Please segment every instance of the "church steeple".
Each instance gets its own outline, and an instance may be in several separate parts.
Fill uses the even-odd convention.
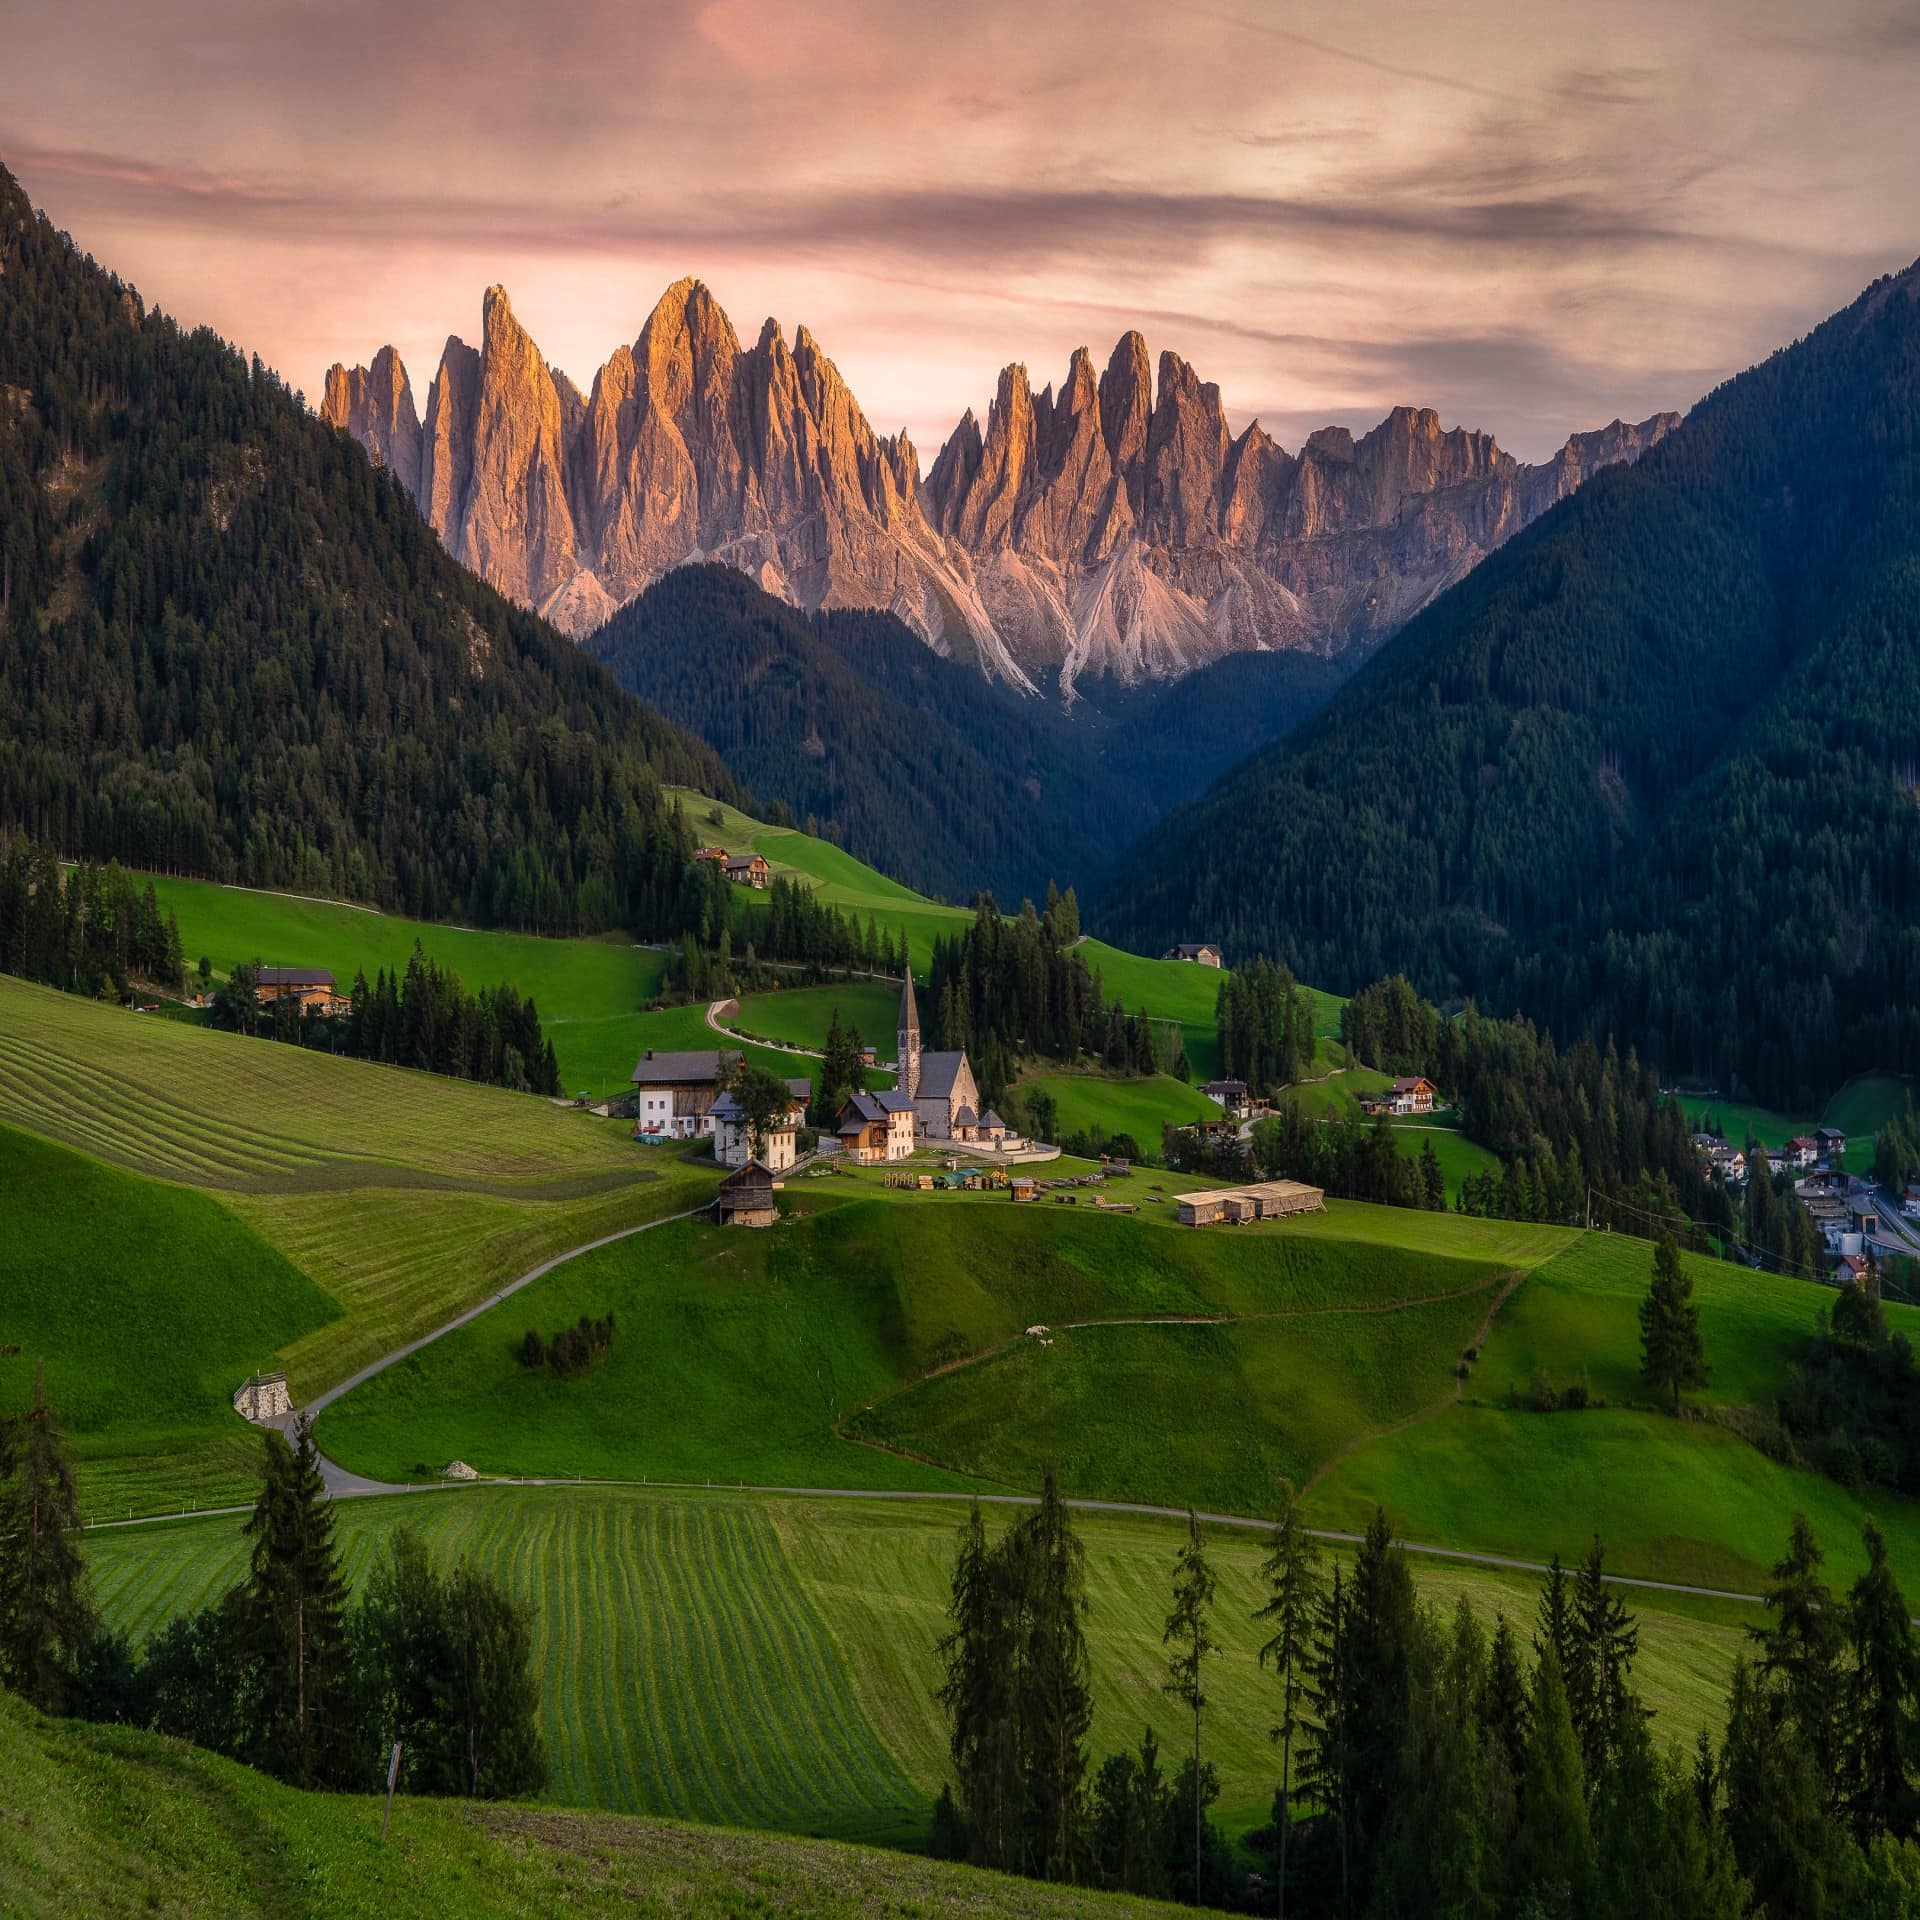
[[[910,1099],[916,1094],[919,1078],[921,1050],[921,1036],[909,956],[905,962],[903,988],[900,1003],[897,1037],[898,1087]]]

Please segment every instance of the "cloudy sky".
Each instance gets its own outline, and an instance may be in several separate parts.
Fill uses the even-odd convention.
[[[750,339],[765,315],[810,326],[883,432],[906,426],[927,462],[964,406],[983,406],[1006,360],[1056,381],[1076,344],[1104,353],[1129,325],[1219,382],[1235,426],[1256,415],[1288,446],[1329,420],[1364,427],[1397,401],[1428,404],[1534,458],[1575,429],[1688,402],[1920,253],[1920,1],[1352,0],[1340,7],[1241,0],[972,0],[960,5],[788,0],[79,0],[10,7],[0,79],[0,156],[57,223],[184,320],[212,325],[317,397],[326,365],[396,343],[421,401],[448,332],[477,337],[482,289],[497,279],[548,357],[583,386],[673,278],[697,273]]]

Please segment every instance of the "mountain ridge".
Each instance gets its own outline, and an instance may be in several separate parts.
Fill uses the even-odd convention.
[[[1375,644],[1512,534],[1608,465],[1637,458],[1678,424],[1673,413],[1575,435],[1545,463],[1523,466],[1481,431],[1442,428],[1433,410],[1398,406],[1369,434],[1322,428],[1289,454],[1256,422],[1232,436],[1219,389],[1170,350],[1154,365],[1139,332],[1124,333],[1100,373],[1082,346],[1060,387],[1034,391],[1023,363],[1003,368],[984,426],[969,408],[925,473],[907,435],[878,435],[811,332],[767,320],[749,348],[703,283],[686,277],[663,293],[632,346],[617,348],[584,394],[543,359],[497,284],[483,298],[480,348],[450,335],[421,414],[396,350],[383,346],[367,367],[330,367],[320,411],[398,477],[453,555],[578,638],[676,564],[719,559],[805,610],[863,607],[891,610],[931,645],[1026,693],[1053,686],[1071,706],[1080,680],[1165,681],[1233,652],[1286,647],[1330,655]]]

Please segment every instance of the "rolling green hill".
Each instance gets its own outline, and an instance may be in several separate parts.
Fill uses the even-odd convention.
[[[197,1189],[236,1223],[220,1273],[247,1287],[245,1248],[264,1241],[259,1280],[264,1299],[318,1300],[281,1320],[255,1322],[255,1306],[228,1308],[239,1344],[210,1350],[238,1367],[227,1393],[256,1365],[283,1364],[302,1399],[408,1338],[428,1330],[544,1259],[610,1232],[676,1212],[710,1195],[715,1171],[633,1144],[625,1128],[525,1096],[133,1014],[0,977],[0,1121],[171,1187],[147,1191],[146,1206],[181,1208],[182,1232],[209,1235],[212,1212],[193,1210],[183,1189]],[[138,1490],[209,1493],[209,1477],[235,1485],[222,1440],[209,1436],[210,1455],[166,1448]],[[51,1259],[78,1228],[25,1162],[0,1214],[12,1221],[45,1202],[57,1208],[54,1226],[37,1228]],[[165,1239],[148,1270],[193,1291],[191,1238]],[[129,1411],[136,1427],[170,1404],[164,1383]],[[133,1192],[142,1182],[116,1187],[102,1168],[100,1192]],[[119,1499],[125,1483],[101,1481],[101,1498]],[[73,1297],[82,1312],[95,1296],[92,1287]],[[306,1276],[306,1293],[286,1277],[291,1268]]]
[[[1133,1899],[1046,1886],[889,1852],[631,1818],[427,1800],[399,1800],[385,1842],[378,1798],[302,1793],[235,1764],[149,1734],[47,1720],[0,1693],[0,1909],[24,1919],[81,1914],[107,1919],[218,1914],[234,1920],[326,1920],[377,1913],[389,1920],[553,1920],[668,1912],[687,1920],[736,1920],[744,1913],[778,1912],[795,1920],[862,1920],[871,1915],[1004,1915],[1014,1920],[1143,1920],[1179,1910]]]

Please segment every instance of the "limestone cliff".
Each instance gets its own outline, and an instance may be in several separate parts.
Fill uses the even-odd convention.
[[[329,370],[322,411],[400,478],[453,554],[575,634],[587,632],[664,571],[696,557],[723,560],[801,606],[890,606],[940,651],[973,656],[987,673],[1028,688],[1055,676],[1066,698],[1087,675],[1167,679],[1230,651],[1288,646],[1330,654],[1388,633],[1505,539],[1607,465],[1637,458],[1678,422],[1670,413],[1577,435],[1539,467],[1516,463],[1484,432],[1443,428],[1433,411],[1399,407],[1364,437],[1326,427],[1291,456],[1255,423],[1233,436],[1220,391],[1174,353],[1162,353],[1156,375],[1141,335],[1124,334],[1098,377],[1086,349],[1075,351],[1061,387],[1034,392],[1024,365],[1003,370],[984,427],[967,411],[923,477],[911,443],[875,434],[837,370],[803,326],[789,345],[772,319],[747,349],[705,286],[689,278],[667,290],[631,347],[619,347],[584,396],[546,363],[496,286],[484,298],[480,350],[449,339],[420,423],[399,356],[384,347],[367,368]]]

